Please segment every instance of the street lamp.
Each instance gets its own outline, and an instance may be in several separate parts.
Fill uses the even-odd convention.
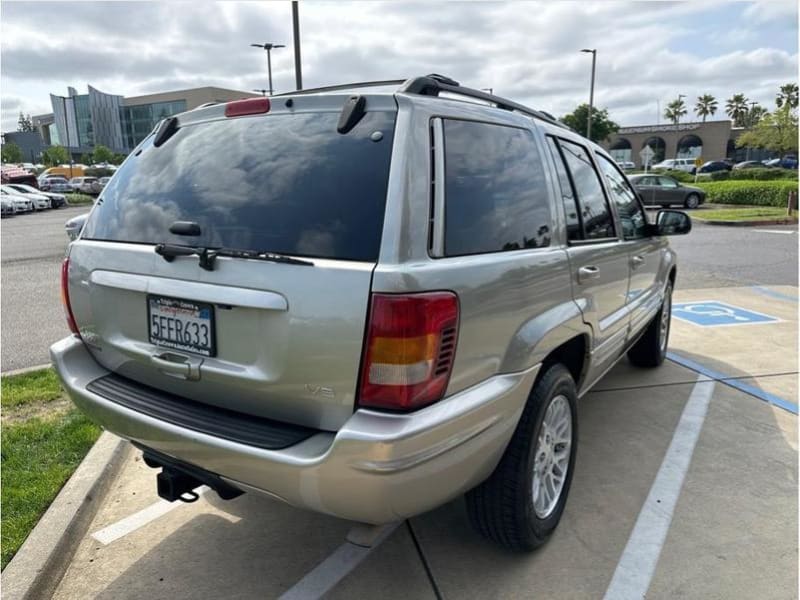
[[[272,96],[273,94],[273,89],[271,67],[271,49],[283,48],[286,46],[281,44],[263,43],[265,44],[251,44],[251,47],[256,47],[263,48],[267,53],[268,65],[269,95]]]
[[[481,91],[486,91],[491,95],[493,95],[493,88],[489,87],[490,88],[481,88]]]
[[[587,48],[581,50],[582,53],[592,53],[592,69],[591,73],[590,96],[589,107],[587,121],[587,138],[591,140],[591,130],[593,106],[593,101],[595,77],[596,55],[596,49],[585,49]]]
[[[62,101],[63,113],[65,126],[66,136],[66,145],[69,157],[70,175],[70,179],[72,179],[73,173],[73,159],[72,155],[70,139],[69,134],[69,120],[67,115],[66,102],[67,98],[63,96],[58,96]]]

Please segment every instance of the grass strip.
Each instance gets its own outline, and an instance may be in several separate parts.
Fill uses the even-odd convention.
[[[9,409],[19,407],[33,403],[47,403],[62,397],[63,392],[59,381],[53,369],[48,368],[19,375],[2,377],[0,403],[3,409]]]

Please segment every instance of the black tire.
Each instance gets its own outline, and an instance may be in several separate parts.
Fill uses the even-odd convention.
[[[640,367],[656,367],[661,365],[665,359],[667,352],[669,335],[671,327],[671,308],[672,284],[668,283],[665,289],[665,295],[661,308],[647,327],[644,333],[627,354],[631,363]],[[666,311],[666,331],[661,327],[665,309]]]
[[[690,194],[686,196],[684,203],[685,208],[690,209],[694,209],[698,207],[700,203],[700,198],[698,194],[694,193],[690,193]]]
[[[564,509],[573,475],[578,436],[577,419],[577,395],[575,383],[567,369],[562,364],[555,364],[548,367],[538,380],[529,397],[521,418],[505,452],[494,472],[487,480],[466,494],[466,505],[470,520],[475,529],[488,539],[513,551],[521,552],[533,550],[543,544],[556,528]],[[533,489],[533,472],[538,440],[547,408],[559,395],[567,399],[571,423],[571,434],[570,450],[564,482],[555,505],[543,519],[538,517],[534,508]]]

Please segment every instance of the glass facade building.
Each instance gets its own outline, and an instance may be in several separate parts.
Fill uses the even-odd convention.
[[[138,145],[154,128],[159,121],[167,117],[183,112],[187,110],[187,100],[177,100],[173,101],[161,102],[120,107],[120,120],[122,124],[124,139],[127,148],[131,149]]]

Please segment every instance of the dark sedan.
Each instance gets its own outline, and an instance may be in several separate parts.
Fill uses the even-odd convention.
[[[745,161],[735,164],[733,167],[734,170],[737,170],[753,168],[763,168],[766,166],[759,161]]]
[[[631,182],[639,193],[646,205],[652,205],[669,206],[675,204],[679,204],[691,209],[696,208],[705,201],[705,191],[700,188],[684,185],[672,177],[660,175],[645,175],[630,176]]]
[[[705,163],[700,167],[699,172],[702,173],[710,173],[720,171],[729,171],[732,169],[732,165],[724,161],[709,161]]]

